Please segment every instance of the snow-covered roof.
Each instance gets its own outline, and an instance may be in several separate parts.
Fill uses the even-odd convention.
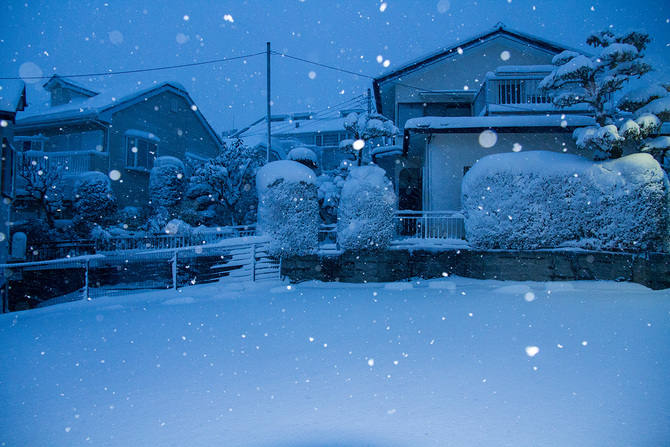
[[[531,46],[541,48],[553,53],[559,53],[569,48],[563,45],[546,40],[532,35],[509,29],[503,23],[498,23],[494,28],[466,40],[457,42],[444,48],[409,62],[394,69],[375,79],[374,84],[381,84],[422,68],[427,65],[445,58],[453,56],[494,38],[500,36],[506,36],[524,43]]]
[[[334,115],[332,110],[322,114],[315,114],[298,113],[283,115],[273,115],[271,118],[271,132],[273,137],[329,132],[345,132],[344,126],[345,116],[338,115]],[[235,133],[233,137],[241,138],[245,140],[250,137],[263,136],[266,138],[267,132],[267,118],[263,117],[246,127]]]
[[[67,79],[58,75],[53,75],[43,86],[46,90],[50,91],[57,85],[67,88],[71,90],[76,91],[90,97],[100,93],[89,89],[82,85],[69,79]]]
[[[4,80],[0,85],[0,112],[5,112],[13,114],[24,109],[26,105],[25,88],[25,83],[21,80]]]
[[[111,123],[112,114],[127,107],[131,106],[145,99],[167,91],[173,92],[186,100],[194,114],[216,142],[221,144],[221,138],[211,127],[197,107],[183,85],[174,81],[167,81],[142,89],[137,90],[137,86],[118,86],[91,97],[82,99],[75,99],[69,103],[51,107],[48,103],[32,105],[17,115],[16,127],[22,126],[29,127],[46,125],[68,121],[77,121],[98,120]],[[64,78],[59,78],[60,82]]]
[[[460,117],[426,117],[410,119],[405,125],[405,130],[409,130],[417,132],[425,132],[429,131],[434,132],[446,132],[458,129],[467,129],[514,128],[553,127],[562,128],[583,127],[595,124],[595,119],[589,116],[575,115],[557,115],[526,115],[504,116]]]

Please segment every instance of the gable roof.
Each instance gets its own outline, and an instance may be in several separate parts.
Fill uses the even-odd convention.
[[[54,75],[42,86],[48,91],[50,91],[57,86],[65,87],[69,89],[77,92],[89,97],[94,96],[100,93],[91,90],[78,83],[62,77],[58,75]]]
[[[176,82],[164,82],[148,88],[131,93],[120,94],[121,88],[111,89],[91,97],[52,107],[30,106],[28,110],[18,115],[16,123],[17,127],[31,127],[58,124],[66,122],[101,121],[107,123],[111,122],[112,114],[164,92],[169,91],[185,99],[190,109],[209,134],[218,144],[222,144],[221,139],[201,113],[190,96],[182,85]],[[54,76],[45,86],[55,78]],[[59,81],[65,79],[59,77]]]
[[[422,69],[427,66],[447,58],[452,57],[500,36],[508,37],[530,46],[545,50],[551,53],[557,54],[566,50],[572,50],[583,54],[584,52],[531,35],[507,28],[504,24],[498,23],[494,28],[470,38],[426,55],[418,59],[413,60],[378,77],[373,80],[373,87],[377,109],[381,111],[381,100],[380,85],[391,82],[405,75]]]
[[[1,112],[13,115],[20,111],[24,110],[27,104],[26,101],[26,92],[25,83],[21,80],[9,80],[1,82],[0,86],[0,112]]]

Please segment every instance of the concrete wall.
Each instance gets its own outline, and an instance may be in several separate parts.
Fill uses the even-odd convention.
[[[340,256],[327,257],[311,256],[282,259],[282,274],[295,282],[310,280],[350,282],[355,283],[400,281],[418,277],[426,279],[453,275],[481,279],[532,281],[602,280],[635,282],[654,289],[670,288],[670,254],[655,253],[643,255],[615,253],[563,251],[490,251],[452,250],[438,252],[417,250],[392,250],[387,252],[362,254],[346,253]]]

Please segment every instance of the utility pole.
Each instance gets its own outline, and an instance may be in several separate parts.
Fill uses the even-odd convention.
[[[270,163],[271,141],[271,74],[270,70],[271,50],[271,46],[270,42],[267,42],[267,83],[267,136],[267,146],[266,163]]]
[[[371,91],[368,87],[367,92],[367,111],[368,115],[370,115],[372,110]]]

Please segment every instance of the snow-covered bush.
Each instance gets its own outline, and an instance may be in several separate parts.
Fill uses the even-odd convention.
[[[73,225],[77,233],[83,237],[88,237],[92,229],[96,226],[108,226],[117,220],[117,203],[108,177],[101,173],[88,176],[76,182],[75,187],[75,200],[74,205],[75,215],[73,219]]]
[[[536,152],[497,154],[484,157],[469,170],[462,182],[462,198],[467,239],[473,247],[491,249],[532,249],[562,246],[573,246],[593,249],[634,251],[667,249],[670,199],[668,178],[657,162],[648,154],[635,154],[611,161],[593,162],[579,156],[538,151]]]
[[[170,210],[181,200],[184,194],[185,182],[185,169],[183,163],[179,160],[173,157],[158,157],[150,173],[149,191],[152,204],[156,207],[164,208]]]
[[[337,168],[331,172],[325,173],[317,177],[316,182],[318,190],[318,197],[320,209],[320,215],[325,224],[331,224],[336,222],[341,192],[342,188],[349,173],[351,162],[347,160],[343,160]]]
[[[187,196],[195,201],[197,209],[205,219],[223,215],[230,224],[234,225],[253,222],[255,218],[258,198],[256,194],[255,182],[256,174],[264,162],[262,155],[256,150],[245,144],[239,139],[225,140],[220,156],[213,159],[208,160],[197,169],[192,177]]]
[[[271,239],[269,251],[274,255],[304,255],[313,252],[318,243],[319,215],[318,196],[314,173],[307,167],[297,162],[288,160],[282,160],[269,163],[259,170],[256,178],[259,200],[257,230],[259,234],[268,235]]]
[[[152,232],[161,232],[162,228],[172,219],[179,217],[179,211],[178,206],[184,197],[186,184],[184,164],[178,159],[173,157],[159,157],[156,161],[150,173],[149,189],[151,209],[150,215],[147,221],[147,229]]]
[[[385,171],[377,166],[364,166],[352,168],[342,188],[339,205],[337,230],[340,246],[346,250],[378,250],[386,248],[390,243],[394,234],[394,215],[396,199],[392,184],[385,175]]]
[[[298,147],[289,151],[287,155],[286,159],[298,162],[312,169],[318,169],[318,162],[317,155],[311,149],[304,147]]]

